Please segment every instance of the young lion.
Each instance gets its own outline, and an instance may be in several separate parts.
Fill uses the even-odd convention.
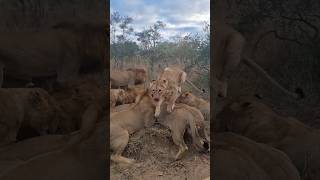
[[[209,121],[210,117],[210,103],[201,98],[197,97],[193,94],[190,92],[185,92],[180,95],[176,102],[179,103],[183,103],[196,108],[200,110],[204,117],[206,121]]]
[[[153,116],[155,108],[154,106],[148,90],[146,90],[140,97],[139,101],[135,103],[135,105],[127,109],[123,110],[119,112],[112,113],[110,117],[110,147],[113,152],[111,155],[111,160],[115,162],[122,163],[127,163],[131,164],[135,161],[132,159],[126,158],[121,155],[128,143],[129,139],[129,135],[146,127],[152,126],[154,122]]]
[[[206,91],[203,89],[201,90],[190,81],[187,78],[187,74],[181,69],[175,66],[169,66],[171,67],[166,67],[162,72],[159,77],[160,82],[161,81],[165,80],[169,81],[169,83],[175,84],[178,88],[178,92],[181,93],[181,86],[186,82],[199,92],[203,93]]]
[[[194,146],[198,151],[202,151],[207,149],[210,150],[209,144],[210,142],[209,138],[205,129],[204,118],[200,111],[193,107],[183,104],[178,104],[172,113],[164,112],[159,116],[158,121],[161,124],[169,128],[171,131],[173,142],[179,147],[179,151],[175,156],[175,160],[181,159],[183,155],[188,149],[188,148],[184,141],[184,136],[186,129],[192,137],[192,141]]]
[[[163,102],[166,104],[167,104],[167,112],[171,113],[173,110],[175,106],[175,102],[176,100],[179,96],[179,87],[173,83],[168,82],[166,79],[162,79],[164,80],[153,80],[150,84],[150,88],[149,86],[151,97],[153,98],[156,108],[154,116],[157,117],[160,115],[161,110],[161,106]]]
[[[187,75],[184,71],[179,68],[175,67],[168,67],[164,69],[164,70],[159,77],[159,80],[165,83],[167,83],[168,80],[169,82],[170,83],[175,84],[178,88],[178,92],[181,93],[181,88],[182,84],[186,81],[186,77]]]

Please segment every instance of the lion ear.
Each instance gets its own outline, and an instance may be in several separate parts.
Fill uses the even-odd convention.
[[[152,80],[149,85],[150,88],[153,84],[154,84],[156,80]]]

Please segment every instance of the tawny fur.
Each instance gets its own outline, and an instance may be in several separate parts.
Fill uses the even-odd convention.
[[[122,156],[122,154],[129,140],[129,135],[142,129],[146,127],[149,127],[153,125],[154,121],[153,117],[155,108],[149,96],[148,91],[141,95],[141,99],[135,105],[128,109],[122,111],[116,112],[111,114],[110,119],[110,147],[113,152],[112,152],[111,156],[111,160],[118,163],[132,163],[135,161],[132,159],[126,158]]]
[[[155,113],[155,117],[157,117],[159,116],[161,112],[161,108],[160,108],[163,103],[165,103],[167,108],[166,111],[170,113],[171,112],[172,112],[175,106],[175,102],[179,96],[180,95],[178,91],[179,91],[178,87],[173,83],[166,80],[155,80],[150,83],[150,87],[149,87],[151,95],[151,97],[152,97],[156,107]]]
[[[110,83],[112,88],[119,88],[123,87],[127,88],[129,86],[127,85],[132,85],[145,83],[145,82],[147,78],[147,74],[145,70],[143,69],[136,69],[130,68],[126,70],[111,70],[110,75]]]
[[[125,96],[123,100],[123,104],[128,104],[136,102],[138,97],[146,90],[145,85],[141,84],[140,85],[128,86],[127,90],[125,92]]]
[[[163,111],[158,118],[158,122],[163,125],[168,127],[171,131],[173,142],[179,147],[179,151],[175,156],[175,160],[181,159],[188,148],[184,141],[184,135],[186,131],[191,135],[194,147],[199,151],[206,151],[205,142],[209,151],[210,149],[209,145],[210,143],[209,137],[206,131],[204,122],[204,118],[200,111],[193,107],[183,104],[177,104],[176,108],[170,113]]]
[[[126,92],[122,89],[110,89],[110,107],[115,107],[117,102],[121,103],[122,105],[124,101],[124,100],[126,97]]]
[[[201,98],[196,96],[190,92],[185,92],[181,94],[177,100],[177,103],[183,103],[196,108],[200,110],[204,117],[206,121],[209,121],[210,119],[210,103]]]
[[[76,79],[83,64],[92,62],[90,58],[90,62],[81,60],[86,56],[98,59],[97,62],[102,64],[103,57],[105,52],[104,29],[102,24],[100,28],[87,24],[71,24],[67,26],[61,26],[42,32],[4,32],[0,33],[0,87],[2,86],[4,73],[9,76],[23,80],[28,80],[39,77],[57,76],[57,81],[63,83],[74,80]]]
[[[12,142],[16,141],[17,134],[20,128],[25,127],[29,127],[33,129],[41,135],[49,133],[53,133],[56,131],[61,118],[61,110],[56,102],[47,92],[42,89],[38,88],[16,88],[12,89],[0,88],[0,112],[1,116],[0,121],[0,127],[1,131],[0,136],[0,144],[12,143]]]

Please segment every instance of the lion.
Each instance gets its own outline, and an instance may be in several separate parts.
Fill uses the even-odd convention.
[[[257,142],[240,135],[228,132],[226,133],[219,133],[215,134],[214,143],[215,148],[214,152],[210,158],[214,159],[215,161],[213,170],[210,175],[212,179],[235,180],[247,179],[264,180],[300,180],[300,174],[296,167],[292,162],[292,159],[290,158],[284,153],[266,144]]]
[[[317,172],[311,175],[314,177],[320,177],[320,173],[317,170],[320,164],[320,158],[319,151],[316,147],[320,147],[320,135],[319,130],[311,127],[305,124],[296,118],[280,114],[274,110],[272,106],[268,105],[264,101],[251,96],[244,96],[238,98],[233,101],[229,102],[217,116],[220,122],[219,131],[222,132],[232,132],[251,139],[256,142],[266,144],[275,148],[287,154],[297,169],[301,172],[305,172],[306,154],[308,154],[308,167],[311,172]]]
[[[102,110],[107,108],[107,98],[108,94],[105,91],[102,85],[91,77],[86,77],[88,78],[83,77],[80,81],[80,79],[71,83],[67,83],[65,87],[58,91],[55,91],[52,95],[57,101],[63,111],[63,114],[66,116],[67,120],[60,123],[61,130],[63,134],[72,132],[78,130],[81,126],[81,120],[83,113],[87,108],[93,104],[98,104],[101,110],[99,110],[99,117],[102,117],[108,111]]]
[[[168,80],[170,84],[171,83],[174,84],[178,86],[178,92],[181,93],[181,86],[186,82],[191,85],[191,86],[203,94],[204,90],[201,90],[197,87],[190,81],[187,78],[187,74],[183,70],[178,67],[174,66],[169,66],[171,67],[166,67],[160,74],[159,78],[157,79],[165,83],[167,83]]]
[[[179,147],[179,151],[175,156],[175,160],[178,160],[182,158],[184,154],[188,149],[188,148],[184,141],[184,135],[186,131],[191,134],[194,147],[199,151],[210,150],[210,141],[206,131],[204,122],[204,118],[200,111],[193,107],[183,104],[177,104],[175,109],[170,113],[163,111],[158,118],[158,122],[163,125],[169,128],[171,131],[173,142]]]
[[[164,69],[157,80],[151,82],[150,88],[152,89],[153,95],[155,100],[159,99],[160,100],[155,102],[157,102],[156,108],[155,117],[158,117],[160,113],[160,107],[163,102],[166,102],[167,106],[167,112],[172,112],[174,108],[175,104],[175,102],[180,95],[181,93],[181,87],[183,83],[187,81],[191,85],[198,90],[203,93],[205,91],[202,91],[198,88],[192,83],[186,79],[187,74],[184,71],[177,67],[173,66]]]
[[[153,98],[153,102],[155,103],[156,108],[154,116],[157,117],[160,115],[161,111],[161,107],[162,103],[168,104],[167,105],[167,112],[172,112],[175,106],[175,102],[179,96],[179,87],[173,83],[168,81],[165,79],[161,80],[154,80],[150,83],[149,90],[150,88],[151,97]]]
[[[61,85],[67,82],[75,80],[81,72],[96,71],[102,67],[105,50],[106,42],[104,38],[105,36],[103,25],[85,24],[60,23],[53,26],[49,30],[40,32],[4,32],[0,33],[0,87],[2,87],[4,74],[9,77],[24,80],[31,82],[33,78],[48,77],[56,77],[56,82]]]
[[[298,88],[295,93],[289,91],[281,85],[275,80],[261,67],[251,59],[243,53],[245,49],[244,48],[246,44],[246,40],[242,34],[233,28],[230,24],[226,23],[227,20],[224,13],[225,8],[222,2],[218,2],[215,11],[215,28],[214,32],[215,32],[213,44],[213,56],[214,62],[212,72],[213,79],[217,80],[216,81],[217,95],[221,97],[227,97],[228,81],[231,77],[233,73],[238,67],[241,62],[245,64],[250,68],[284,93],[290,97],[297,99],[305,97],[302,90]]]
[[[110,148],[113,152],[111,155],[111,160],[118,163],[126,163],[131,164],[135,162],[134,159],[125,158],[121,155],[128,143],[129,139],[129,135],[142,129],[146,127],[151,127],[154,122],[153,114],[154,115],[155,108],[152,101],[150,97],[149,90],[146,90],[140,97],[139,101],[129,108],[122,111],[112,113],[110,116]]]
[[[122,89],[110,89],[110,105],[111,107],[115,107],[117,102],[123,103],[124,100],[126,96],[126,92]]]
[[[133,163],[133,160],[122,157],[121,154],[128,143],[130,131],[125,129],[123,125],[128,126],[127,129],[137,128],[139,124],[139,130],[145,127],[149,127],[155,122],[152,118],[150,107],[155,111],[154,101],[155,101],[152,97],[151,89],[148,89],[148,95],[143,95],[139,97],[137,102],[132,104],[127,104],[119,106],[119,108],[115,108],[111,115],[110,132],[110,139],[114,144],[110,146],[118,147],[118,151],[112,156],[112,160],[116,162]],[[158,122],[163,125],[167,127],[171,130],[172,134],[172,138],[175,144],[179,147],[179,151],[175,156],[175,160],[181,159],[188,148],[184,141],[183,137],[186,130],[192,135],[193,144],[197,150],[202,151],[209,148],[209,143],[210,141],[204,126],[204,118],[200,111],[193,107],[183,104],[178,104],[172,113],[162,113],[158,118]],[[122,127],[115,125],[117,121],[121,121]],[[136,110],[133,110],[133,108],[137,108],[138,105],[140,107]],[[145,125],[147,120],[149,125]],[[136,127],[131,127],[134,123]],[[119,138],[114,140],[111,138]],[[165,108],[165,105],[160,107]],[[136,131],[135,129],[132,133]]]
[[[18,131],[24,128],[30,128],[37,132],[40,135],[44,135],[50,133],[55,133],[58,127],[59,123],[61,119],[60,114],[61,110],[57,103],[45,90],[38,88],[13,88],[15,89],[0,88],[0,112],[1,116],[0,125],[0,140],[1,144],[5,144],[15,142],[17,138]]]
[[[68,144],[76,142],[74,140],[81,139],[81,130],[71,134],[65,135],[51,135],[35,137],[27,141],[21,141],[0,149],[0,161],[5,163],[1,163],[0,175],[0,179],[14,180],[23,179],[34,179],[35,175],[39,179],[45,180],[54,179],[65,179],[67,173],[68,175],[67,179],[75,179],[79,180],[90,179],[103,179],[107,177],[103,175],[105,170],[102,164],[105,164],[105,149],[107,138],[106,139],[107,128],[106,130],[107,122],[102,122],[95,125],[91,134],[83,141],[77,142],[76,146],[71,146]],[[92,115],[89,112],[88,117],[92,119]],[[66,163],[61,163],[63,161]]]
[[[111,70],[110,73],[110,83],[112,88],[122,88],[124,87],[127,88],[129,84],[130,85],[142,84],[146,82],[147,77],[147,73],[145,69],[137,68],[129,68],[125,70]]]
[[[137,85],[130,86],[130,84],[125,92],[126,96],[124,98],[122,103],[125,104],[130,104],[136,102],[139,97],[139,95],[143,93],[144,92],[146,88],[145,89],[145,85],[141,84]]]
[[[197,97],[193,94],[190,92],[185,92],[181,94],[177,100],[177,103],[183,103],[196,108],[200,110],[204,117],[206,121],[209,121],[210,119],[210,103],[201,98]]]

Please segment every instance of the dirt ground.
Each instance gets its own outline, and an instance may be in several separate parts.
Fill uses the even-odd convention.
[[[139,132],[130,137],[130,140],[124,154],[125,157],[134,158],[137,162],[133,165],[130,166],[121,164],[116,164],[112,162],[110,168],[111,180],[121,180],[125,179],[136,180],[145,180],[149,179],[160,180],[200,180],[210,176],[210,158],[209,153],[200,153],[195,151],[191,144],[191,138],[188,136],[185,137],[186,143],[189,148],[189,150],[181,160],[177,161],[173,161],[174,154],[178,152],[178,148],[174,144],[171,138],[169,130],[162,126],[157,124],[157,125]]]

